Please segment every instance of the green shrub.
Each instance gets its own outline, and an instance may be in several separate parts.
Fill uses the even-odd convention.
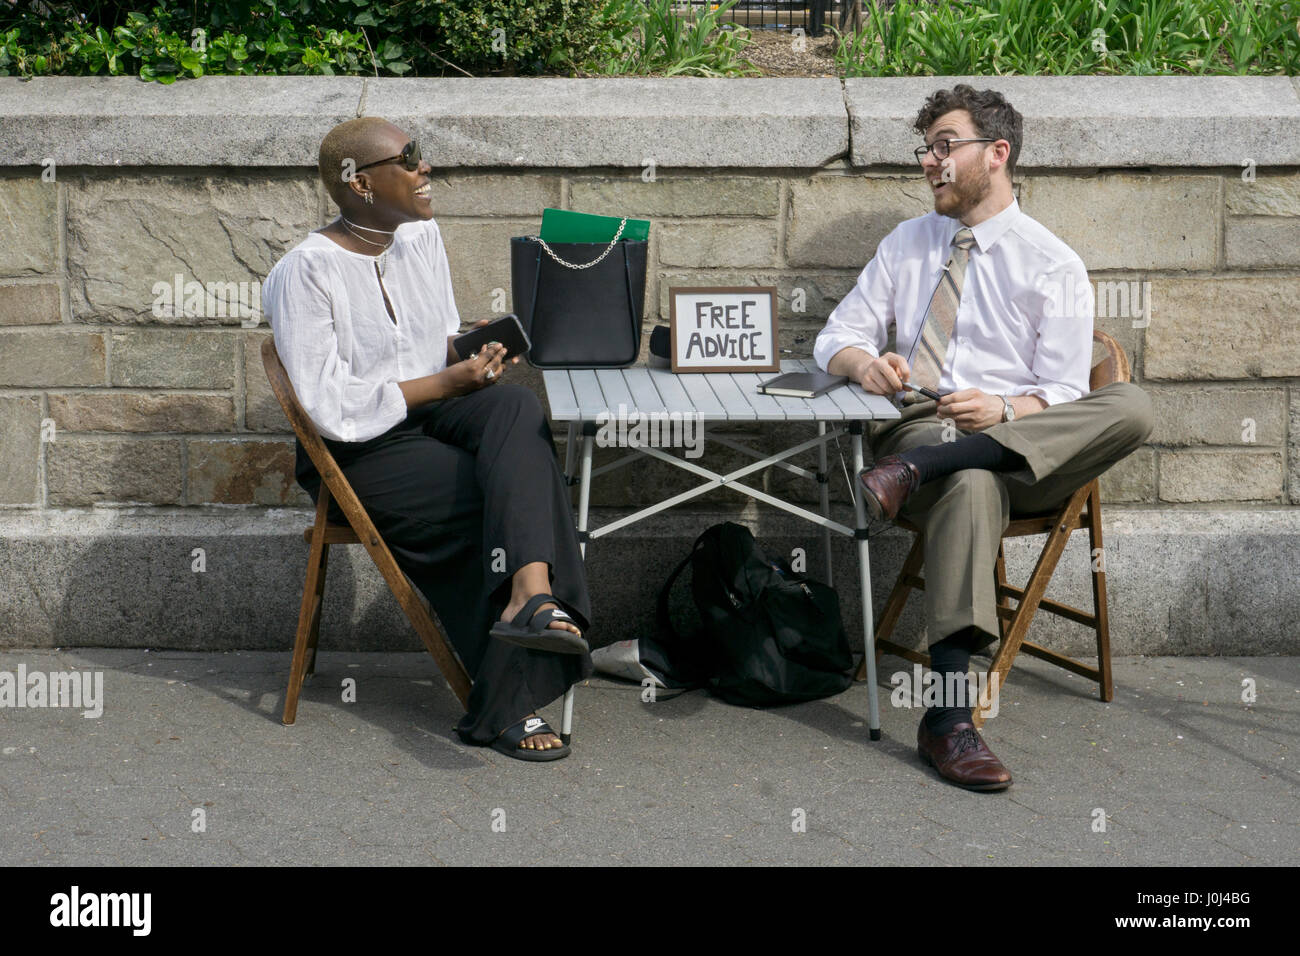
[[[869,2],[862,31],[838,37],[835,61],[845,76],[1057,74],[1296,74],[1300,69],[1300,0],[995,0],[961,1],[896,0],[889,8]]]
[[[511,72],[515,73],[572,72],[586,62],[607,56],[615,50],[616,38],[611,28],[616,27],[617,5],[588,0],[409,0],[416,10],[426,13],[437,10],[437,37],[446,52],[442,56],[469,72]]]
[[[83,74],[133,74],[165,82],[206,73],[281,74],[382,73],[393,75],[574,73],[586,62],[604,60],[619,48],[619,19],[625,0],[320,0],[187,0],[101,0],[19,0],[19,7],[9,8],[0,0],[0,75]]]
[[[410,69],[392,38],[375,53],[374,65],[365,37],[358,31],[291,21],[286,9],[299,16],[330,16],[325,22],[347,23],[338,12],[344,4],[294,0],[219,0],[205,4],[161,2],[144,11],[132,8],[141,5],[105,0],[85,5],[45,0],[26,0],[25,5],[7,12],[0,22],[0,75],[132,75],[169,84],[179,77],[197,77],[207,74],[320,74],[369,72],[376,68],[397,75]]]
[[[535,75],[540,73],[732,76],[756,72],[742,57],[750,34],[722,21],[733,0],[677,14],[672,0],[0,0],[0,76],[73,75],[135,75],[164,83],[209,74]],[[837,38],[838,71],[845,76],[1049,74],[1300,74],[1300,0],[894,0],[867,0],[864,30]]]
[[[756,72],[741,55],[749,40],[749,31],[724,22],[724,17],[737,0],[726,0],[710,7],[693,7],[687,16],[676,14],[673,0],[611,0],[606,4],[617,40],[615,53],[593,62],[592,69],[603,74],[645,74],[711,76],[736,76]]]

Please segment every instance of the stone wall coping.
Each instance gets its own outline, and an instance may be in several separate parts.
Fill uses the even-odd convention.
[[[1300,165],[1300,79],[1284,77],[1085,76],[1067,77],[946,77],[943,86],[961,82],[1002,92],[1024,118],[1025,141],[1017,167],[1172,167],[1241,166],[1249,159],[1260,165]],[[910,125],[926,95],[939,86],[931,76],[891,79],[846,79],[845,98],[850,117],[853,165],[866,166],[895,162],[898,154],[910,155],[918,140]]]
[[[1300,165],[1300,79],[1284,77],[1011,77],[667,79],[260,77],[208,77],[165,86],[125,77],[0,78],[0,166],[36,166],[49,157],[62,166],[313,167],[321,137],[331,126],[358,113],[384,116],[419,136],[425,155],[439,167],[545,168],[642,167],[651,159],[658,168],[819,168],[842,158],[856,167],[909,166],[918,137],[909,127],[926,93],[961,82],[1002,90],[1025,118],[1026,140],[1019,168],[1196,167]]]
[[[31,165],[56,150],[55,161],[68,165],[219,166],[315,166],[321,137],[334,125],[355,115],[364,92],[364,114],[384,116],[420,138],[423,154],[438,167],[641,167],[650,159],[659,167],[819,167],[848,153],[848,129],[841,85],[836,79],[717,81],[698,79],[364,79],[357,77],[213,77],[162,86],[127,78],[50,77],[30,81],[0,80],[0,115],[6,128],[0,139],[0,165]]]

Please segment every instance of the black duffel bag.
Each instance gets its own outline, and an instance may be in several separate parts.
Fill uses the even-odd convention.
[[[535,237],[516,237],[511,239],[512,305],[532,343],[526,359],[532,366],[544,369],[589,368],[621,368],[633,365],[639,356],[646,282],[647,240],[616,239],[610,243],[543,243]]]
[[[838,597],[832,587],[794,572],[783,558],[768,558],[746,527],[727,521],[710,527],[698,537],[689,555],[674,569],[658,598],[656,648],[664,670],[683,680],[707,687],[717,696],[735,705],[766,706],[824,698],[845,691],[852,682],[852,654],[841,619]],[[692,568],[691,589],[703,625],[693,636],[682,635],[672,624],[667,603],[674,581],[689,562]]]

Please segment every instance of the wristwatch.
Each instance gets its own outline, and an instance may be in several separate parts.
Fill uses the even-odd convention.
[[[1004,408],[1002,418],[1002,422],[1010,422],[1015,420],[1015,412],[1014,408],[1005,396],[999,396],[1003,402]]]

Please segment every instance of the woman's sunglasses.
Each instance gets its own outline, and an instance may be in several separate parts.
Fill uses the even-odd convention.
[[[420,148],[417,142],[412,140],[404,147],[399,155],[376,161],[357,167],[356,172],[375,166],[396,161],[400,161],[408,171],[414,171],[418,169],[422,161]]]

